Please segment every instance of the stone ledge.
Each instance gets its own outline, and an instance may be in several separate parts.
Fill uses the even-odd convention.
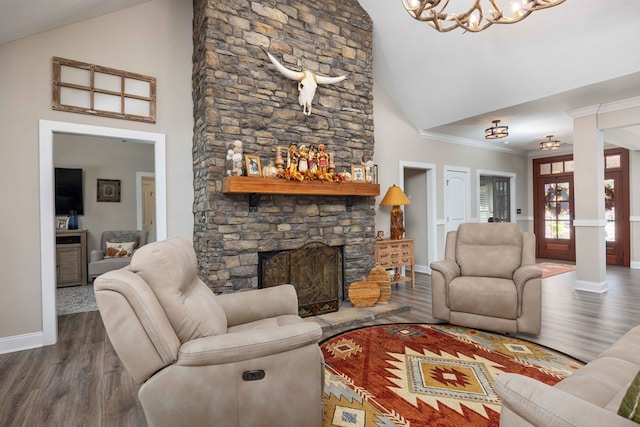
[[[410,310],[410,306],[391,302],[387,304],[377,304],[376,306],[363,308],[354,308],[350,302],[344,302],[338,311],[336,312],[305,318],[305,321],[310,321],[318,323],[322,327],[323,333],[332,330],[348,326],[356,326],[377,319],[408,311]]]

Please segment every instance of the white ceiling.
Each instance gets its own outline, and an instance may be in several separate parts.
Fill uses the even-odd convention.
[[[493,146],[504,145],[504,140],[484,141],[484,131],[496,118],[509,127],[508,148],[536,152],[540,141],[553,134],[565,144],[572,144],[572,119],[566,112],[579,108],[640,96],[640,55],[636,52],[640,41],[640,0],[569,0],[555,7],[535,12],[521,22],[511,25],[495,25],[480,33],[464,33],[459,29],[445,34],[437,32],[424,23],[413,20],[402,7],[401,0],[359,0],[374,21],[374,69],[376,80],[394,100],[413,126],[423,133],[436,133]],[[509,0],[499,0],[506,10]],[[450,2],[452,8],[462,2]]]
[[[487,146],[524,152],[536,152],[539,143],[551,134],[565,145],[572,144],[572,119],[566,112],[575,109],[640,96],[640,55],[637,50],[640,43],[640,0],[569,0],[558,6],[534,13],[515,25],[495,25],[480,33],[464,33],[460,30],[440,33],[413,19],[404,11],[401,0],[359,0],[374,21],[374,70],[376,80],[392,98],[417,130],[426,135],[437,134],[459,142],[483,143]],[[0,44],[142,3],[149,0],[0,0]],[[510,136],[504,140],[484,141],[484,131],[496,118],[509,127]],[[640,128],[628,128],[616,135],[630,148],[640,148]]]

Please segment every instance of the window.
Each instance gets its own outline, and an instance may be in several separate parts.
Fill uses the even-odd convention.
[[[155,123],[156,109],[156,78],[119,70],[71,60],[53,57],[53,95],[52,108],[56,110],[153,123]]]

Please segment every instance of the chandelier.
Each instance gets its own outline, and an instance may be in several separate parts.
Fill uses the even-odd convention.
[[[485,139],[497,139],[506,137],[509,135],[508,130],[508,126],[498,126],[499,120],[494,120],[491,122],[495,125],[486,129],[485,130]]]
[[[566,0],[512,0],[510,12],[507,16],[498,4],[500,2],[507,3],[503,0],[466,0],[472,5],[465,11],[445,11],[450,1],[446,0],[402,0],[403,5],[406,10],[414,19],[425,22],[433,28],[440,32],[447,32],[459,27],[470,32],[479,32],[494,24],[511,24],[521,21],[534,11],[552,7],[562,3]]]
[[[560,141],[558,140],[552,140],[553,135],[549,135],[547,136],[548,140],[546,141],[540,142],[540,150],[545,151],[551,150],[555,150],[560,148]]]

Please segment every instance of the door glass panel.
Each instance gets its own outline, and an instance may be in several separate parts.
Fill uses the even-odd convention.
[[[606,221],[605,232],[606,242],[615,242],[615,180],[611,179],[605,179],[604,187],[605,207],[605,217]]]
[[[574,172],[574,163],[571,159],[571,161],[565,161],[564,164],[564,169],[566,173],[570,172]]]
[[[561,182],[546,184],[545,206],[545,238],[550,239],[570,239],[571,235],[571,207],[569,202],[570,194],[569,182]]]
[[[613,155],[605,156],[605,168],[609,169],[610,168],[620,168],[621,164],[621,157],[618,153],[618,155]]]
[[[564,172],[564,167],[563,169],[564,162],[555,162],[553,163],[552,164],[552,172],[553,174],[562,173]]]

